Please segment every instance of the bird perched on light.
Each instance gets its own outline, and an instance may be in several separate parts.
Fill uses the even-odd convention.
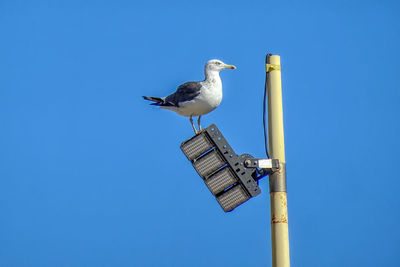
[[[181,115],[189,118],[194,131],[196,134],[202,130],[200,123],[201,116],[210,112],[220,105],[222,98],[222,82],[219,73],[221,70],[228,69],[236,69],[235,66],[226,64],[220,60],[214,59],[208,61],[205,66],[205,80],[200,82],[187,82],[181,85],[177,88],[176,92],[166,97],[151,97],[143,96],[144,99],[153,101],[152,105],[160,106],[160,108],[171,110]],[[197,131],[193,121],[193,116],[198,116],[198,123],[199,131]]]

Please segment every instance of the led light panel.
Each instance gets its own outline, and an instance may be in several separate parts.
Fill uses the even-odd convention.
[[[212,176],[205,180],[206,185],[207,185],[211,192],[215,195],[221,192],[226,188],[232,185],[237,182],[237,178],[229,167],[226,167],[214,174]]]
[[[212,151],[206,154],[194,162],[193,165],[196,170],[200,176],[204,178],[208,175],[215,171],[219,168],[225,164],[225,163],[219,154],[216,150],[212,150]]]
[[[224,193],[216,198],[219,203],[225,212],[227,212],[233,210],[233,209],[249,199],[250,197],[242,187],[241,185],[237,185],[230,189],[225,193]]]
[[[184,143],[184,144],[181,145],[181,149],[190,161],[192,161],[199,156],[213,147],[212,143],[209,140],[206,136],[206,132],[201,134],[197,135]]]

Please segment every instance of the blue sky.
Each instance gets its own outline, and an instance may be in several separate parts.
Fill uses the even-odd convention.
[[[202,126],[217,125],[238,154],[249,153],[257,157],[265,157],[262,127],[262,102],[264,79],[264,58],[266,53],[280,54],[282,64],[291,262],[293,266],[399,266],[399,206],[400,92],[398,79],[400,36],[400,3],[395,1],[209,1],[2,1],[0,7],[0,266],[271,266],[269,198],[267,179],[260,181],[262,193],[227,215],[223,212],[180,150],[180,143],[193,135],[188,119],[148,105],[140,96],[145,95],[163,96],[173,92],[183,81],[203,79],[203,66],[208,59],[218,58],[239,68],[221,73],[224,86],[224,98],[220,107],[202,118]]]

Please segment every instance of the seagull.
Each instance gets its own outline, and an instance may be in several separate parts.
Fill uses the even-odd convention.
[[[196,82],[187,82],[179,86],[174,94],[164,97],[153,97],[143,96],[144,99],[155,102],[150,105],[155,105],[161,108],[173,111],[180,115],[191,118],[189,119],[195,133],[198,134],[202,129],[200,123],[200,117],[212,111],[219,106],[222,100],[222,82],[219,73],[225,69],[236,69],[235,66],[226,64],[220,60],[216,59],[212,59],[207,62],[204,69],[205,75],[204,81]],[[193,116],[198,116],[197,124],[198,122],[199,132],[193,123]]]

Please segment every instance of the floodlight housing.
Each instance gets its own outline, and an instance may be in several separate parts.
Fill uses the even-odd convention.
[[[232,210],[239,205],[250,199],[251,196],[247,193],[245,189],[239,184],[238,184],[222,194],[216,197],[217,200],[225,212],[231,211]]]
[[[248,168],[244,163],[245,161],[253,158],[250,154],[237,155],[223,136],[215,124],[213,124],[181,144],[181,149],[205,183],[220,205],[225,212],[230,211],[251,198],[261,193],[258,183],[260,176],[255,168]]]
[[[187,142],[184,146],[182,144],[181,148],[183,152],[187,157],[190,161],[192,161],[196,158],[198,157],[205,152],[209,150],[213,147],[213,145],[206,135],[201,134],[197,134],[199,135],[196,135]]]
[[[217,149],[214,149],[204,155],[193,162],[194,167],[198,173],[202,178],[205,178],[212,173],[217,170],[225,164],[225,162],[222,157],[219,153]]]
[[[222,192],[225,189],[238,182],[237,178],[231,169],[227,166],[225,166],[225,167],[217,171],[217,172],[205,179],[205,183],[211,192],[215,195]]]

